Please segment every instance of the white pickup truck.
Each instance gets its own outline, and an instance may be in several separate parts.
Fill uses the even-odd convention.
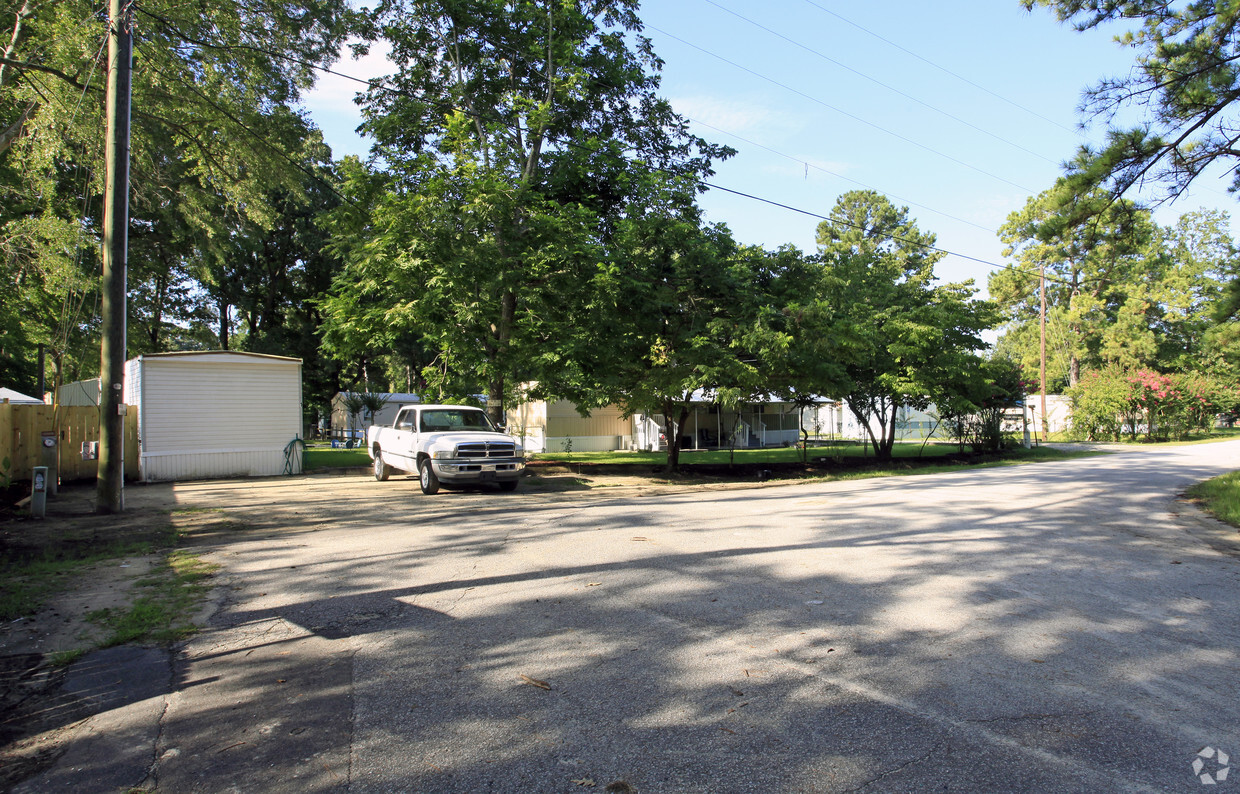
[[[367,450],[373,462],[374,477],[381,482],[387,479],[393,469],[418,474],[422,492],[429,495],[437,493],[440,487],[461,487],[494,482],[503,491],[514,491],[525,466],[522,447],[514,438],[497,431],[484,411],[473,407],[456,405],[407,405],[401,407],[391,426],[370,426],[367,431]]]

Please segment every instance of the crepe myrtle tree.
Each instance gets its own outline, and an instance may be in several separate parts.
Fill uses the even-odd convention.
[[[836,324],[850,340],[838,395],[846,400],[879,460],[891,458],[900,408],[926,409],[933,395],[941,395],[960,371],[979,365],[975,351],[983,348],[980,332],[994,326],[998,318],[992,304],[975,298],[972,283],[936,283],[933,267],[945,255],[934,248],[935,236],[918,229],[905,208],[896,208],[886,197],[873,191],[853,191],[840,196],[829,218],[817,227],[823,274],[822,288],[838,313]]]

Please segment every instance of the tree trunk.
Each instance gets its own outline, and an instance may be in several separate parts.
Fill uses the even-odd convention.
[[[488,384],[488,396],[487,413],[493,424],[497,426],[504,424],[504,408],[503,403],[505,382],[503,376],[497,376]]]
[[[1074,354],[1070,356],[1069,363],[1069,386],[1074,387],[1078,384],[1080,377],[1080,362],[1078,357]]]
[[[231,304],[221,298],[218,302],[219,316],[219,339],[221,350],[228,351],[229,347],[230,322],[229,315],[231,308]]]
[[[879,455],[880,447],[879,441],[875,437],[872,428],[869,423],[870,413],[860,411],[856,408],[857,402],[849,398],[848,403],[849,409],[862,427],[871,444],[875,451],[876,457]]]
[[[156,277],[156,286],[151,326],[148,335],[150,353],[162,353],[160,346],[160,335],[162,323],[162,309],[168,287],[168,281],[163,275]]]
[[[684,427],[688,417],[689,411],[688,406],[681,406],[677,421],[673,422],[673,413],[675,406],[669,403],[664,405],[663,412],[667,442],[668,459],[667,470],[671,473],[679,472],[680,434],[680,428]]]
[[[898,410],[894,403],[891,405],[890,419],[885,421],[881,454],[877,454],[876,458],[880,460],[886,461],[891,459],[894,445],[894,440]]]

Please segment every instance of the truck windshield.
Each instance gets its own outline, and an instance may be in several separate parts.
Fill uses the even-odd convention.
[[[477,410],[455,409],[439,409],[421,412],[420,432],[440,432],[466,430],[493,431],[494,429],[485,413]]]

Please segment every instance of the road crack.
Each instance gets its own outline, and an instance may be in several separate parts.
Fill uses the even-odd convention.
[[[946,742],[940,742],[931,747],[925,754],[908,760],[894,767],[879,774],[856,787],[845,790],[845,794],[862,791],[880,781],[909,767],[926,761],[941,750],[950,747]]]

